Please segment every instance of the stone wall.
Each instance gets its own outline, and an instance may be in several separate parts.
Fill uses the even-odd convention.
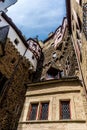
[[[46,43],[44,43],[48,45],[46,46],[45,44],[43,49],[44,59],[42,73],[41,78],[42,76],[45,80],[46,75],[48,70],[51,66],[55,68],[63,71],[65,77],[66,76],[71,76],[78,75],[79,69],[78,70],[78,65],[74,49],[72,41],[69,34],[66,32],[65,37],[57,46],[57,48],[54,47],[56,46],[51,45],[54,43],[53,39],[51,39]],[[52,56],[56,54],[56,57]],[[68,36],[66,36],[67,33]],[[48,44],[49,42],[49,46]],[[66,72],[67,70],[67,74]]]
[[[28,84],[28,88],[26,94],[26,98],[22,112],[21,117],[19,123],[18,130],[53,130],[53,129],[58,130],[75,130],[85,130],[87,129],[86,122],[86,118],[84,109],[83,104],[83,97],[82,95],[83,89],[79,81],[74,79],[67,79],[63,80],[48,81],[34,84]],[[49,105],[48,120],[38,120],[38,117],[37,120],[27,120],[27,116],[29,109],[29,107],[30,103],[47,102],[49,101]],[[64,119],[66,120],[60,119],[60,101],[62,100],[70,100],[70,105],[71,119]]]
[[[83,29],[83,7],[84,3],[87,3],[87,0],[78,1],[81,3],[79,3],[75,0],[72,1],[70,1],[71,11],[71,22],[72,34],[71,36],[73,40],[73,43],[77,58],[77,60],[79,63],[79,67],[80,73],[79,78],[82,80],[83,84],[83,95],[84,101],[83,99],[85,111],[86,117],[87,119],[87,41],[84,34]],[[80,43],[78,45],[77,42],[79,39]],[[79,33],[79,37],[77,36],[77,32],[79,32],[78,35]],[[79,46],[79,49],[75,47]]]
[[[17,51],[13,45],[10,41],[10,39],[8,39],[5,48],[5,55],[2,57],[0,57],[0,72],[7,77],[8,80],[7,81],[5,85],[4,83],[3,90],[1,93],[0,102],[0,130],[16,130],[16,129],[21,112],[23,105],[24,101],[24,97],[26,90],[26,85],[25,87],[26,82],[32,82],[29,79],[29,74],[30,72],[28,70],[30,66],[30,65],[29,61],[24,58],[26,57],[21,57],[19,53]]]

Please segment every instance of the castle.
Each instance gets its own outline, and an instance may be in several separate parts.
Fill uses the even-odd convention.
[[[26,41],[21,32],[12,21],[4,12],[0,12],[0,130],[60,130],[87,130],[87,0],[66,0],[66,7],[67,17],[64,17],[62,24],[54,32],[49,34],[48,38],[42,42],[37,39],[30,38]]]

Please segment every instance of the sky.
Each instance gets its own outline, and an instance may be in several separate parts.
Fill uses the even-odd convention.
[[[65,0],[18,0],[18,2],[14,5],[9,8],[8,9],[7,15],[12,18],[13,21],[22,32],[23,34],[27,39],[31,37],[34,38],[37,36],[38,36],[39,40],[45,40],[48,36],[48,34],[55,31],[57,27],[61,25],[62,23],[63,17],[67,16],[66,15],[66,13]]]

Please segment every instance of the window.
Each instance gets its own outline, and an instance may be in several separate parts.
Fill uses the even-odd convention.
[[[56,52],[54,52],[52,56],[52,57],[54,60],[57,56]]]
[[[14,41],[14,42],[17,46],[19,44],[19,40],[16,38]]]
[[[59,40],[61,38],[61,34],[58,38]]]
[[[82,0],[79,0],[79,3],[81,7],[82,5]]]
[[[28,119],[31,120],[36,120],[37,113],[38,105],[37,103],[33,103],[35,104],[30,104],[29,115]]]
[[[33,54],[32,57],[33,61],[35,57],[34,56]]]
[[[60,119],[70,119],[70,101],[60,101]]]
[[[54,44],[54,43],[52,43],[51,45],[53,48]]]
[[[49,102],[45,102],[41,103],[31,103],[29,107],[29,111],[27,116],[27,120],[48,120],[48,112],[49,106]]]
[[[46,80],[57,79],[63,78],[61,76],[61,70],[51,67],[50,67],[47,72]]]
[[[79,16],[78,15],[77,13],[77,17],[79,26],[79,30],[81,33],[82,29],[82,23]]]
[[[62,42],[57,48],[57,50],[60,50],[61,52],[63,44]]]
[[[40,118],[38,119],[43,120],[47,120],[48,118],[48,111],[49,103],[41,103],[40,106]]]
[[[33,43],[32,49],[35,50],[37,49],[37,45]]]
[[[11,61],[12,64],[14,64],[16,60],[14,57]]]

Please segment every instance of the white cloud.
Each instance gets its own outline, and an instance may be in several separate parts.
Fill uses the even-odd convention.
[[[39,35],[39,31],[44,32],[44,30],[49,30],[49,31],[54,28],[54,29],[58,28],[56,27],[61,24],[62,20],[66,13],[65,12],[65,0],[60,0],[62,1],[56,0],[35,0],[37,1],[33,0],[18,0],[18,1],[14,6],[10,7],[7,13],[19,27],[20,28],[22,28],[23,33],[29,37],[28,35],[28,30],[32,31],[31,32],[30,31],[29,32],[29,36],[30,34],[32,32],[32,36],[34,35],[38,35],[34,33],[38,33]],[[46,36],[48,32],[44,33],[46,34],[43,33],[43,39],[44,37],[45,36],[46,38],[45,34]],[[26,29],[28,29],[27,31]],[[35,28],[35,32],[34,30]]]

